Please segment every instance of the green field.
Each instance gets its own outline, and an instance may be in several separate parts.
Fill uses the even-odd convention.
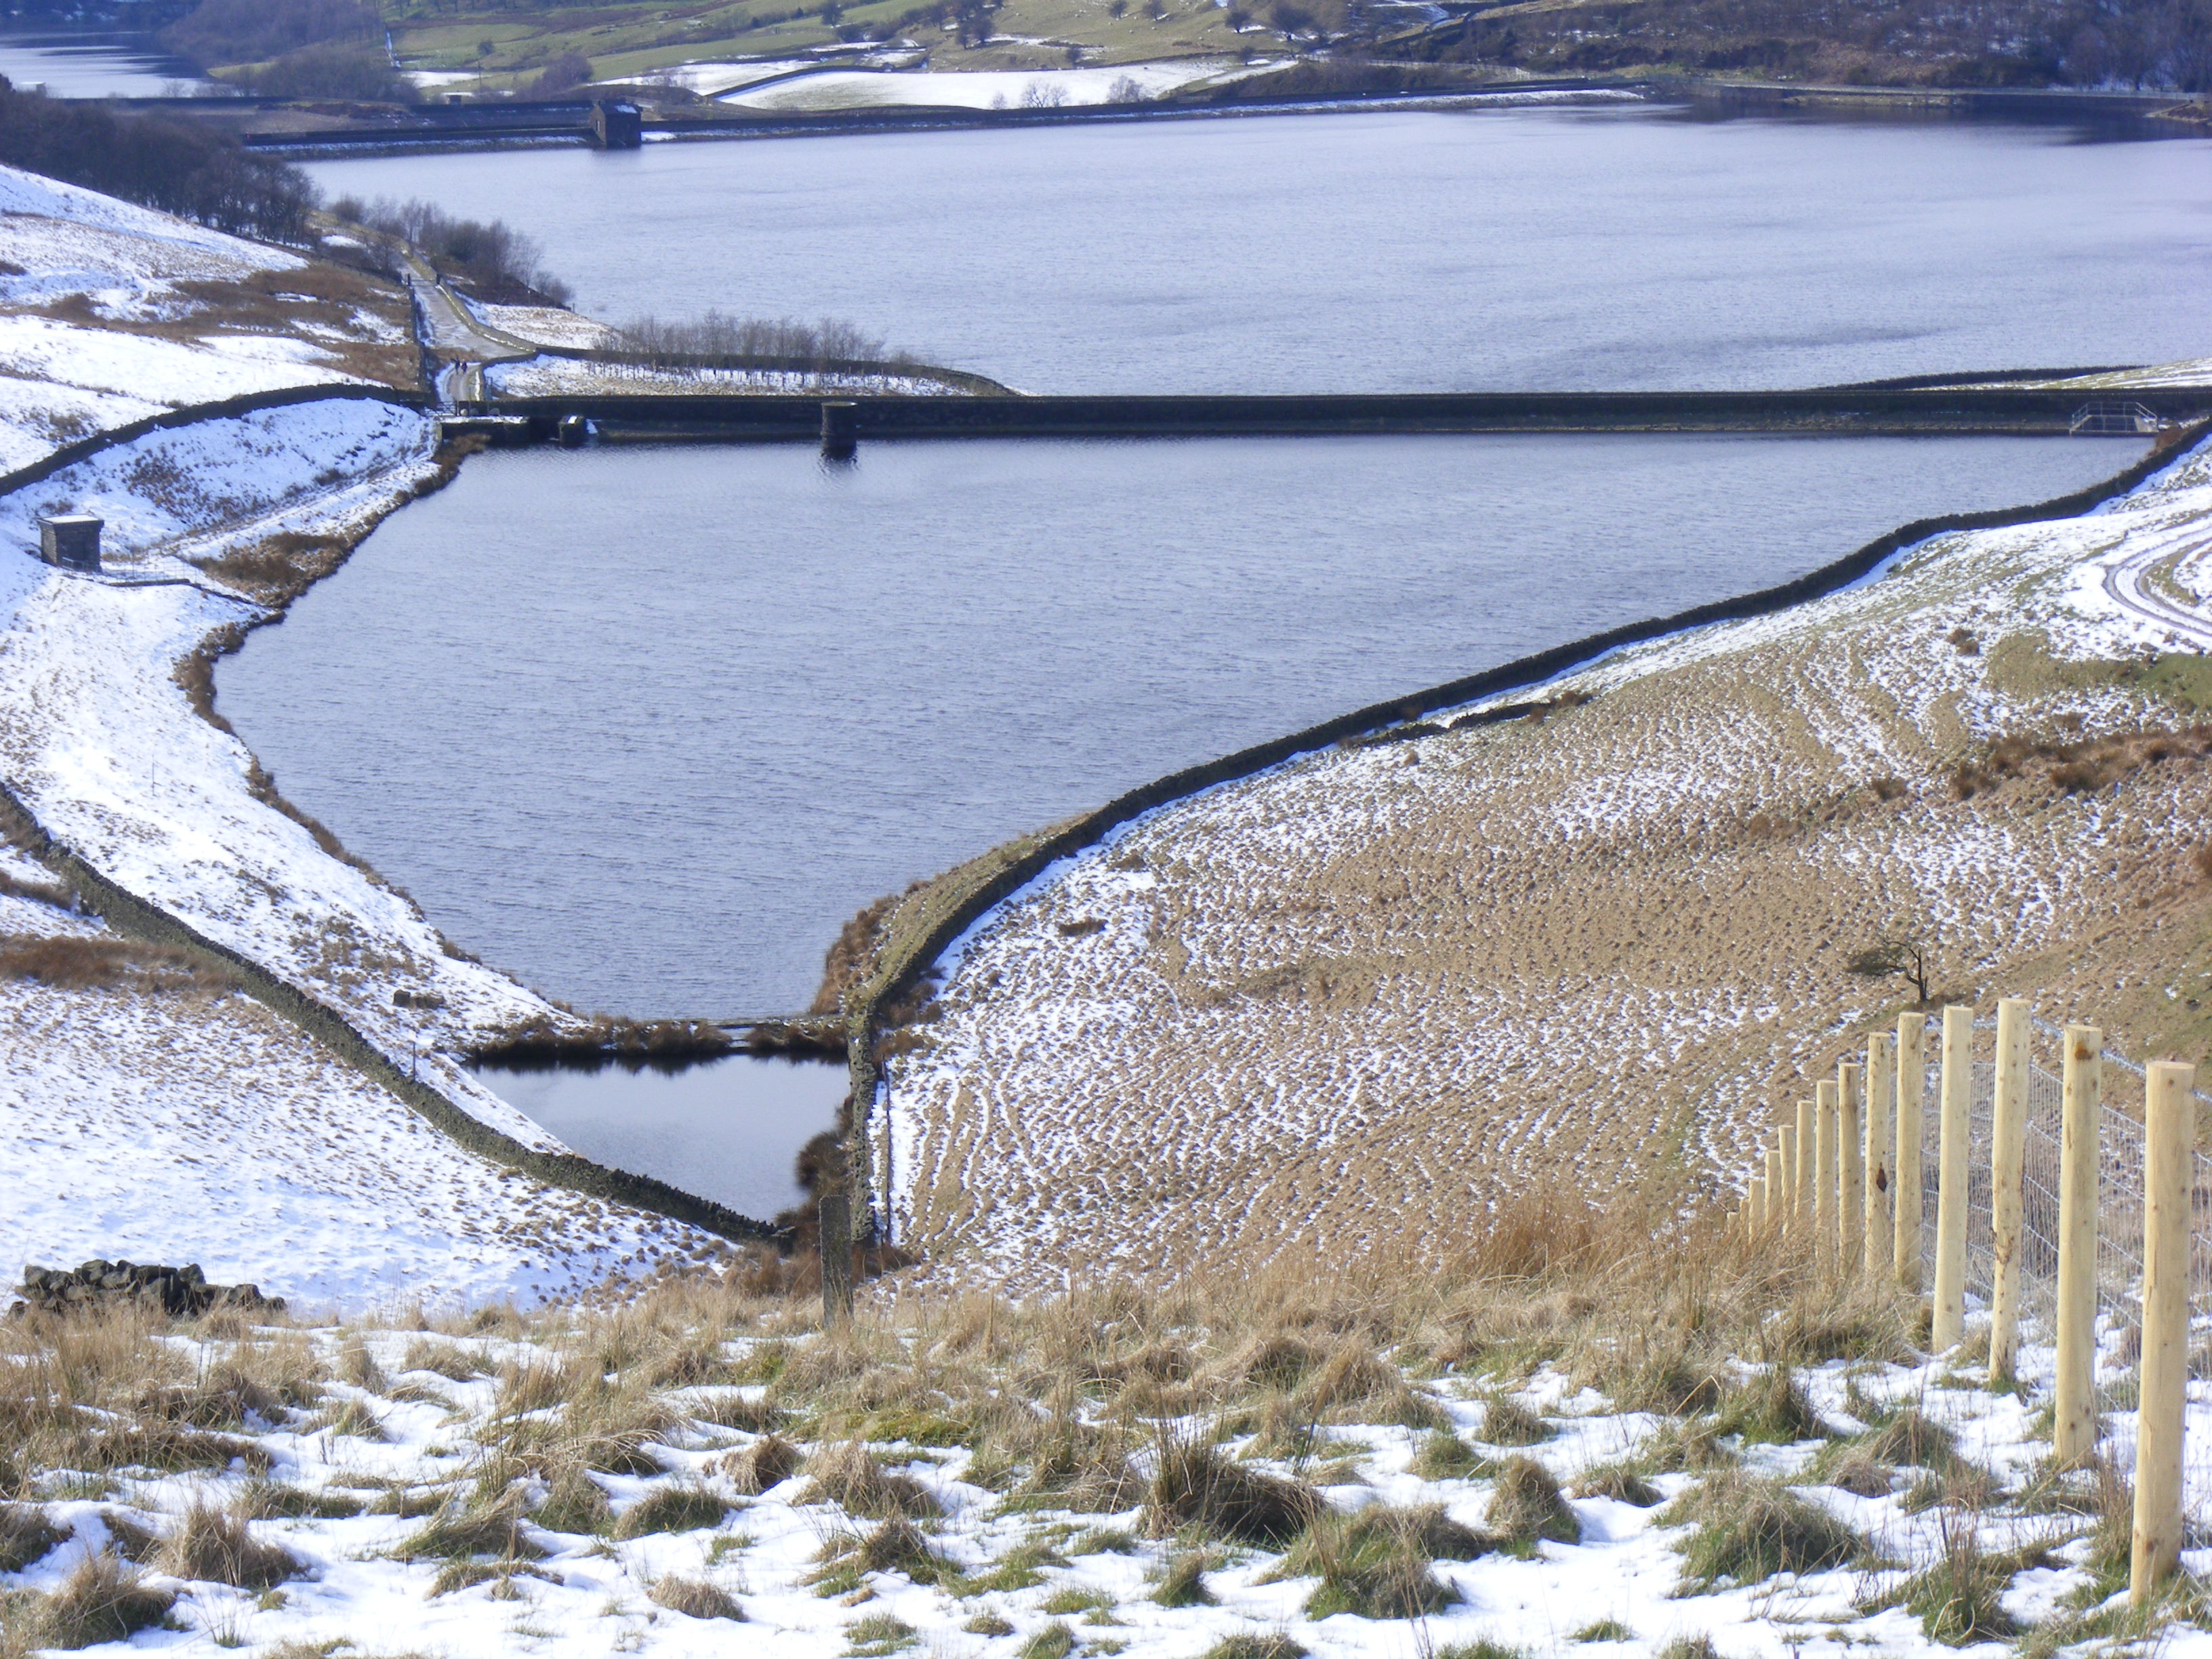
[[[914,0],[855,0],[824,22],[820,4],[805,12],[768,0],[674,7],[664,4],[454,13],[422,7],[390,15],[399,58],[408,70],[479,71],[488,90],[525,85],[551,59],[572,52],[589,59],[594,79],[631,78],[684,64],[778,58],[892,27],[914,8]],[[1085,64],[1115,64],[1196,56],[1232,55],[1274,45],[1272,36],[1230,28],[1227,10],[1206,0],[1169,0],[1149,9],[1141,0],[1116,8],[1113,0],[1009,0],[992,20],[994,40],[981,47],[963,47],[953,31],[933,21],[908,26],[902,34],[927,50],[933,69],[1026,70],[1066,66],[1073,46]]]

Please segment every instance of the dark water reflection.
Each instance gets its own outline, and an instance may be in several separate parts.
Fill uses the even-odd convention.
[[[792,1175],[798,1152],[812,1136],[832,1127],[848,1082],[842,1066],[738,1055],[672,1072],[610,1066],[591,1072],[566,1069],[526,1072],[482,1069],[477,1075],[495,1093],[595,1161],[658,1178],[765,1221],[805,1196]]]

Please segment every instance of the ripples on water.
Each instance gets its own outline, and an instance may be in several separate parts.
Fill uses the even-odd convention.
[[[1917,515],[2045,498],[2120,469],[2137,451],[2113,441],[1844,440],[1613,436],[866,445],[855,467],[828,470],[800,446],[524,452],[474,459],[449,489],[400,514],[219,672],[222,707],[295,800],[413,894],[459,942],[564,1000],[636,1014],[773,1014],[805,1006],[839,925],[868,900],[1167,771],[1596,629],[1792,577]]]
[[[537,236],[587,312],[617,320],[641,311],[849,316],[915,353],[1039,391],[1206,392],[1793,386],[1964,368],[2162,361],[2212,351],[2197,304],[2212,233],[2212,140],[2090,144],[2063,131],[1953,124],[1856,125],[1753,119],[1711,122],[1642,108],[1312,115],[652,146],[631,154],[565,150],[349,161],[313,169],[331,193],[429,195],[455,211],[505,216]]]

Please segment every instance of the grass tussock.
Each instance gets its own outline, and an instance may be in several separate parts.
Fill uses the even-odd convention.
[[[703,1579],[667,1574],[653,1581],[648,1593],[652,1601],[660,1607],[689,1618],[744,1622],[744,1613],[736,1599],[715,1584]]]
[[[1762,1583],[1782,1572],[1808,1573],[1844,1567],[1865,1553],[1866,1541],[1846,1524],[1779,1482],[1729,1471],[1712,1476],[1662,1513],[1665,1524],[1691,1523],[1697,1528],[1683,1545],[1686,1589],[1706,1590],[1724,1583],[1742,1585]]]
[[[1246,1543],[1281,1548],[1310,1526],[1324,1510],[1323,1500],[1313,1488],[1302,1482],[1259,1472],[1223,1456],[1216,1446],[1194,1439],[1168,1437],[1160,1443],[1144,1506],[1146,1527],[1153,1536],[1173,1536],[1190,1528]]]
[[[1789,1444],[1826,1437],[1828,1432],[1820,1415],[1788,1365],[1776,1365],[1725,1391],[1715,1429],[1723,1436],[1741,1436],[1746,1443]]]
[[[165,1540],[159,1557],[161,1571],[175,1578],[224,1583],[245,1589],[265,1590],[303,1571],[299,1560],[280,1546],[254,1536],[242,1507],[222,1507],[199,1500],[187,1509]]]
[[[1318,1619],[1345,1612],[1370,1619],[1396,1620],[1424,1617],[1440,1611],[1455,1599],[1451,1590],[1437,1579],[1431,1568],[1437,1559],[1470,1560],[1492,1549],[1494,1541],[1450,1519],[1438,1505],[1407,1509],[1376,1504],[1349,1516],[1330,1511],[1318,1517],[1284,1558],[1272,1577],[1284,1579],[1317,1576],[1320,1582],[1304,1603],[1308,1617]]]
[[[1878,1605],[1904,1607],[1916,1617],[1930,1639],[1954,1647],[1987,1641],[2002,1641],[2019,1633],[2020,1626],[2002,1608],[2000,1598],[2014,1576],[2043,1559],[2040,1546],[1995,1554],[1983,1550],[1974,1518],[1945,1514],[1941,1527],[1942,1552],[1934,1563],[1916,1574]]]
[[[614,1527],[613,1536],[620,1541],[656,1534],[688,1532],[718,1527],[727,1511],[725,1501],[710,1492],[694,1486],[673,1485],[657,1487],[626,1508]]]
[[[1458,1435],[1447,1428],[1431,1429],[1419,1443],[1412,1466],[1412,1472],[1424,1480],[1437,1480],[1468,1478],[1488,1469],[1489,1461]]]
[[[1206,1583],[1205,1573],[1218,1564],[1211,1555],[1201,1550],[1182,1550],[1169,1556],[1158,1584],[1150,1597],[1157,1605],[1171,1608],[1215,1605],[1218,1600]]]
[[[1537,1444],[1552,1438],[1555,1431],[1534,1412],[1510,1396],[1499,1395],[1486,1402],[1481,1438],[1489,1444],[1512,1447],[1524,1447]]]
[[[176,1598],[172,1592],[147,1583],[138,1570],[107,1552],[86,1556],[45,1601],[33,1625],[39,1645],[72,1650],[104,1644],[126,1641],[137,1632],[160,1625],[168,1617]]]
[[[806,1459],[804,1468],[810,1482],[796,1501],[804,1504],[834,1503],[851,1515],[873,1519],[936,1517],[942,1510],[926,1488],[910,1477],[886,1470],[862,1441],[849,1441],[826,1448]]]
[[[1200,1659],[1307,1659],[1308,1651],[1285,1632],[1241,1632],[1222,1638],[1204,1651]],[[1446,1659],[1440,1650],[1437,1659]]]
[[[1569,1545],[1579,1541],[1581,1529],[1555,1479],[1540,1462],[1525,1455],[1514,1457],[1499,1469],[1486,1516],[1486,1524],[1502,1543],[1526,1550],[1542,1539]]]
[[[522,1532],[520,1504],[509,1499],[489,1506],[465,1509],[449,1505],[439,1510],[430,1522],[392,1549],[393,1558],[404,1561],[490,1557],[504,1559],[537,1559],[545,1553]]]
[[[715,1473],[728,1480],[739,1493],[754,1496],[767,1492],[796,1474],[803,1460],[799,1448],[773,1433],[724,1455],[713,1468]]]
[[[40,1559],[71,1534],[51,1523],[42,1508],[28,1504],[0,1504],[0,1572],[18,1572]]]

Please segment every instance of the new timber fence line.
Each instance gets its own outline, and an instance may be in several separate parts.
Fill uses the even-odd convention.
[[[2022,999],[2006,999],[1981,1023],[1966,1006],[1905,1014],[1814,1086],[1753,1158],[1730,1224],[1752,1242],[1790,1242],[1837,1285],[1862,1281],[1913,1294],[1931,1285],[1930,1349],[1941,1353],[1963,1340],[1970,1298],[1986,1310],[1989,1382],[2011,1385],[2024,1323],[2032,1317],[2052,1334],[2055,1349],[2052,1462],[2063,1468],[2087,1465],[2099,1443],[2098,1324],[2136,1326],[2140,1356],[2130,1599],[2140,1606],[2177,1570],[2183,1533],[2184,1419],[2191,1318],[2212,1313],[2212,1157],[2200,1148],[2199,1123],[2212,1099],[2197,1093],[2194,1066],[2166,1060],[2140,1066],[2105,1045],[2100,1028],[2039,1020]]]

